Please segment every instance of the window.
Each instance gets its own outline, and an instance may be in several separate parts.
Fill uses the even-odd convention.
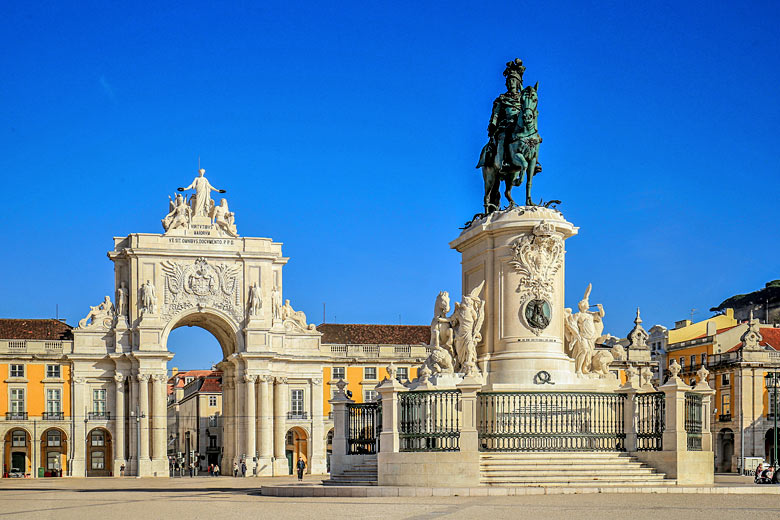
[[[406,367],[399,367],[396,373],[396,377],[399,382],[402,382],[408,380],[408,368]]]
[[[286,445],[294,445],[294,438],[293,431],[291,430],[287,432],[286,439]]]
[[[218,425],[218,418],[216,414],[209,416],[209,422],[208,420],[209,426],[210,427],[217,427]]]
[[[22,364],[14,364],[10,365],[10,377],[20,377],[20,378],[24,377],[24,365]]]
[[[15,430],[12,434],[12,447],[26,447],[26,433],[21,430]]]
[[[47,446],[52,447],[57,447],[61,446],[61,432],[57,430],[49,430],[47,434]]]
[[[61,376],[61,372],[60,365],[46,365],[46,377],[49,378],[60,378]]]
[[[217,396],[209,396],[209,406],[217,406]]]
[[[773,417],[775,413],[775,393],[773,390],[769,390],[768,396],[769,412],[769,417]]]
[[[194,379],[194,377],[192,376],[189,376],[185,377],[185,384],[187,384],[191,383]]]
[[[294,416],[299,417],[303,415],[304,411],[304,394],[303,390],[299,389],[295,389],[291,391],[291,411]]]
[[[365,390],[364,393],[364,402],[372,402],[378,399],[378,393],[374,390]]]
[[[105,440],[103,432],[99,430],[96,430],[91,433],[91,446],[105,446]]]
[[[376,367],[365,367],[364,370],[364,379],[367,380],[376,380],[377,376],[376,369]]]
[[[106,409],[106,389],[93,389],[93,413],[100,415],[105,415]]]
[[[679,359],[679,363],[682,369],[683,368],[684,370],[685,364],[685,358],[681,356]]]
[[[701,362],[702,366],[706,365],[707,361],[707,355],[706,353],[702,353],[701,356]]]
[[[730,404],[730,393],[724,393],[721,397],[721,415],[731,415]]]
[[[723,375],[722,373],[722,378],[721,382],[723,386],[728,386],[730,383],[730,374],[726,373],[724,373]]]
[[[23,413],[25,410],[25,396],[24,394],[25,390],[16,388],[17,389],[11,389],[11,413]]]
[[[104,452],[99,450],[91,451],[91,469],[96,470],[100,470],[104,469],[105,465],[104,456]]]
[[[61,391],[58,389],[46,389],[46,411],[50,413],[59,413],[61,410]]]
[[[345,374],[345,367],[334,367],[333,370],[333,375],[332,380],[346,379]]]
[[[49,470],[60,470],[60,465],[59,459],[60,457],[60,453],[56,451],[48,451],[47,454],[47,459],[46,468]]]
[[[696,362],[696,355],[691,355],[690,358],[690,363],[692,369],[695,366]]]
[[[209,448],[217,448],[217,436],[213,435],[209,436]]]

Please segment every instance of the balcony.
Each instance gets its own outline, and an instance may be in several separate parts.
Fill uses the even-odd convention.
[[[110,420],[110,412],[104,411],[95,411],[91,412],[88,412],[88,420]]]
[[[43,420],[64,420],[64,412],[59,411],[61,412],[43,412],[42,417]]]
[[[730,413],[728,414],[723,414],[719,415],[719,421],[722,422],[730,422],[732,419],[732,417]]]
[[[24,421],[28,420],[28,413],[26,412],[6,412],[6,420],[13,421]]]
[[[307,420],[308,418],[308,412],[288,412],[287,415],[287,419],[290,420]]]

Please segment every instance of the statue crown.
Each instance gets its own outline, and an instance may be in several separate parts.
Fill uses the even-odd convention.
[[[517,58],[513,61],[506,62],[506,68],[503,74],[506,78],[512,77],[516,78],[522,82],[525,68],[521,59]]]

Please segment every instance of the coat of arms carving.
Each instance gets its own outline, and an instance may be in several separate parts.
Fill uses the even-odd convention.
[[[564,246],[562,235],[556,231],[553,224],[542,221],[534,227],[531,234],[521,237],[512,244],[513,258],[509,263],[522,276],[516,292],[521,293],[520,306],[522,310],[528,302],[533,301],[544,303],[553,300],[554,283],[555,275],[562,265],[564,252]],[[541,328],[541,323],[526,318],[526,312],[519,313],[529,327],[535,334],[539,334],[546,326]],[[549,323],[550,316],[543,321]]]
[[[238,321],[243,316],[240,307],[241,300],[239,287],[241,266],[222,263],[214,265],[210,263],[204,258],[200,257],[191,264],[187,263],[166,261],[160,264],[165,275],[164,298],[164,306],[163,315],[169,316],[191,307],[203,307],[208,306],[222,310],[232,315]]]

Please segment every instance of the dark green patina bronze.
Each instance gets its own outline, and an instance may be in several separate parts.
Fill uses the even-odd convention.
[[[516,205],[511,195],[512,187],[521,185],[525,178],[526,184],[526,206],[534,206],[530,196],[533,176],[542,170],[538,160],[539,145],[543,142],[537,130],[538,109],[538,84],[523,88],[523,76],[525,69],[520,58],[507,62],[505,72],[507,92],[499,96],[494,102],[488,129],[489,142],[482,149],[477,168],[482,168],[485,186],[484,213],[488,214],[500,208],[501,195],[499,191],[500,183],[504,182],[504,194],[509,203],[510,208]]]

